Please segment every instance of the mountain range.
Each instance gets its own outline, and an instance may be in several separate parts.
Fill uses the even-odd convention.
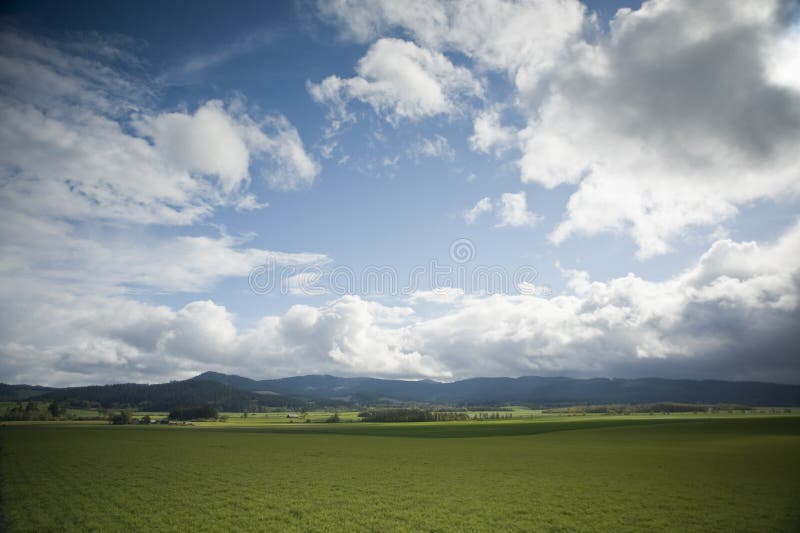
[[[587,404],[638,404],[664,402],[711,404],[741,404],[753,406],[800,406],[800,386],[759,382],[703,381],[653,378],[623,379],[580,379],[561,377],[475,378],[447,383],[426,380],[414,381],[368,378],[345,378],[326,375],[313,375],[261,380],[214,372],[206,372],[187,380],[152,385],[140,384],[123,384],[60,388],[0,384],[0,401],[56,400],[77,406],[132,407],[142,410],[168,410],[181,405],[209,404],[225,411],[253,410],[266,407],[294,409],[300,408],[349,407],[407,405],[494,406],[513,404],[541,407]]]
[[[206,372],[191,379],[218,382],[238,389],[261,393],[269,393],[316,401],[333,400],[358,404],[418,403],[452,405],[484,405],[517,404],[540,406],[583,404],[675,402],[698,403],[737,403],[757,406],[800,405],[800,386],[757,382],[703,381],[651,378],[627,379],[580,379],[561,377],[476,378],[447,383],[426,380],[412,381],[369,378],[344,378],[326,375],[314,375],[265,380],[256,380],[234,375]]]

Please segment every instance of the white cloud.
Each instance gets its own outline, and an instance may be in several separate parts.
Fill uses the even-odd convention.
[[[493,203],[490,197],[485,197],[479,200],[474,206],[463,213],[463,217],[466,223],[473,225],[482,214],[496,211],[497,221],[496,227],[530,227],[539,223],[543,217],[527,209],[527,197],[525,191],[517,193],[503,193],[497,201]]]
[[[411,304],[431,301],[449,304],[443,312],[431,318],[421,318],[409,307],[384,305],[349,295],[319,307],[296,305],[283,314],[263,317],[252,329],[238,329],[235,317],[221,305],[208,301],[193,301],[177,311],[109,296],[71,294],[56,285],[4,282],[2,292],[15,298],[2,302],[5,319],[0,326],[0,374],[8,381],[47,381],[52,384],[99,382],[111,379],[154,381],[188,376],[209,368],[249,375],[288,375],[311,372],[350,375],[455,378],[492,375],[646,376],[705,377],[796,382],[799,378],[796,362],[796,323],[800,309],[800,270],[795,259],[800,256],[800,224],[796,224],[774,243],[718,241],[689,269],[664,281],[649,281],[633,274],[604,281],[592,280],[586,272],[566,270],[568,290],[548,298],[540,291],[515,295],[468,296],[458,290],[420,291],[408,299]]]
[[[229,192],[237,188],[248,176],[250,154],[247,146],[237,131],[237,125],[224,109],[221,101],[209,101],[192,115],[181,113],[165,113],[143,120],[146,124],[139,124],[140,131],[152,138],[160,157],[176,171],[219,176],[224,192]]]
[[[362,42],[370,41],[398,29],[405,32],[421,45],[433,50],[452,51],[463,53],[484,68],[506,72],[518,88],[527,92],[535,87],[543,74],[555,67],[568,44],[578,37],[585,23],[584,15],[585,9],[580,2],[571,0],[485,1],[450,2],[435,0],[421,0],[397,3],[390,0],[377,0],[366,3],[349,0],[324,0],[317,3],[321,19],[337,26],[344,37]]]
[[[320,169],[306,153],[295,129],[280,115],[257,122],[247,113],[242,102],[235,101],[226,107],[219,101],[206,102],[193,113],[152,111],[153,97],[145,80],[135,80],[107,65],[103,57],[74,55],[75,46],[34,39],[7,29],[0,33],[0,81],[0,164],[9,183],[0,193],[0,203],[17,211],[71,219],[95,219],[152,224],[186,225],[208,216],[218,205],[241,204],[256,206],[243,190],[252,171],[261,172],[273,187],[283,189],[310,184]]]
[[[237,238],[224,234],[220,236],[164,236],[154,232],[140,230],[131,235],[127,228],[119,229],[108,228],[102,236],[86,234],[69,224],[0,210],[0,253],[5,259],[0,265],[0,273],[9,280],[33,278],[45,285],[52,283],[73,291],[103,294],[133,291],[162,292],[199,292],[208,290],[221,280],[231,277],[247,277],[252,269],[268,263],[277,267],[308,267],[322,265],[330,261],[326,255],[311,253],[286,253],[245,246],[250,238]]]
[[[207,363],[222,364],[234,357],[236,345],[238,344],[237,332],[231,315],[225,308],[210,301],[194,301],[172,315],[164,325],[157,342],[158,351],[191,358],[199,363]]]
[[[412,42],[386,37],[374,43],[356,65],[357,77],[343,79],[335,75],[324,79],[320,84],[308,83],[309,94],[318,102],[332,106],[337,115],[345,119],[350,116],[346,110],[347,103],[351,100],[359,100],[371,106],[375,112],[385,116],[391,123],[396,124],[403,120],[415,120],[440,114],[458,113],[458,103],[462,98],[482,95],[482,86],[466,68],[453,65],[443,54],[418,47]]]
[[[430,138],[426,137],[419,140],[410,150],[411,155],[415,157],[420,157],[441,158],[451,160],[455,159],[455,151],[450,145],[447,138],[437,134]]]
[[[168,113],[140,119],[137,124],[140,133],[152,138],[162,158],[177,170],[182,170],[203,175],[215,175],[219,177],[223,191],[230,194],[249,178],[251,168],[260,173],[272,188],[280,190],[289,190],[311,185],[320,171],[320,165],[307,154],[297,131],[286,118],[280,115],[269,116],[257,122],[241,109],[244,104],[235,100],[226,111],[222,101],[209,101],[197,110],[193,116],[182,113]]]
[[[795,23],[778,37],[766,53],[766,75],[770,83],[800,92],[800,25]]]
[[[464,220],[469,224],[474,224],[481,214],[492,212],[493,205],[490,197],[484,197],[477,202],[471,209],[464,211],[463,216]]]
[[[792,260],[800,251],[800,225],[793,226],[776,244],[739,243],[728,240],[716,242],[694,267],[666,281],[652,282],[631,274],[605,282],[593,281],[585,272],[567,271],[570,291],[546,299],[535,295],[467,297],[459,308],[432,319],[416,323],[410,334],[413,349],[434,356],[450,368],[460,369],[458,375],[560,374],[628,376],[659,375],[773,380],[792,383],[798,379],[795,354],[796,338],[787,326],[798,317],[800,294],[797,262]]]
[[[166,291],[202,291],[223,277],[247,275],[250,269],[270,256],[279,262],[316,263],[325,258],[315,254],[286,254],[241,246],[244,240],[229,237],[183,236],[163,237],[143,227],[131,234],[129,224],[187,225],[209,216],[218,205],[232,205],[241,210],[263,207],[245,188],[252,170],[261,171],[274,188],[290,188],[311,183],[320,168],[306,155],[296,130],[282,116],[270,116],[257,123],[246,111],[243,101],[208,101],[193,113],[149,111],[142,80],[135,83],[102,62],[107,57],[126,57],[105,46],[102,57],[74,55],[75,45],[38,40],[5,28],[0,34],[3,85],[0,89],[0,171],[6,183],[0,194],[5,275],[12,276],[34,271],[46,281],[55,279],[92,284],[106,291],[126,285]],[[85,226],[99,220],[113,222],[107,226]]]
[[[72,117],[62,117],[61,113],[71,113],[70,109],[56,110],[53,114],[28,105],[6,105],[0,111],[0,141],[3,147],[0,156],[5,172],[18,169],[13,180],[0,193],[0,202],[21,211],[73,218],[96,218],[148,223],[187,224],[208,214],[215,197],[212,186],[207,182],[193,179],[188,173],[171,170],[167,164],[145,140],[125,135],[117,122],[102,116],[85,113]]]
[[[343,37],[365,43],[389,35],[402,35],[431,52],[461,54],[470,60],[465,64],[476,73],[491,71],[506,74],[514,90],[506,102],[490,102],[475,116],[470,145],[474,151],[501,155],[519,147],[523,153],[518,163],[522,181],[550,188],[574,184],[562,221],[549,236],[556,244],[576,235],[592,236],[604,232],[627,233],[636,241],[641,259],[669,252],[671,242],[689,228],[716,228],[737,213],[739,208],[758,200],[797,199],[800,192],[800,163],[795,155],[800,149],[800,85],[796,65],[800,31],[780,0],[757,2],[650,0],[637,9],[620,9],[604,31],[593,14],[577,1],[491,1],[445,2],[426,0],[412,2],[324,0],[317,4],[322,18],[338,27]],[[528,126],[518,132],[502,123],[498,110],[518,113]]]
[[[577,190],[570,198],[563,221],[551,236],[556,243],[576,234],[591,235],[606,231],[631,233],[638,246],[641,259],[669,251],[669,242],[689,226],[714,226],[735,214],[738,207],[756,200],[798,195],[800,166],[795,155],[800,147],[800,91],[775,84],[776,73],[790,73],[790,57],[780,52],[786,44],[786,29],[779,20],[777,2],[744,3],[661,0],[645,3],[640,10],[621,10],[612,21],[609,35],[594,45],[583,44],[574,48],[572,59],[552,75],[547,96],[531,110],[520,166],[523,181],[555,187],[561,184],[578,184]]]
[[[242,125],[243,135],[252,151],[257,154],[268,159],[270,164],[258,167],[260,172],[271,187],[278,190],[292,190],[311,186],[321,170],[320,164],[306,152],[304,145],[296,128],[282,115],[273,115],[256,122],[248,116],[242,117]]]
[[[479,114],[474,121],[474,133],[469,139],[469,143],[472,150],[479,152],[488,153],[492,152],[498,155],[500,155],[517,144],[517,133],[509,127],[503,126],[500,122],[500,113],[496,110],[490,109]]]
[[[464,295],[464,290],[456,287],[441,287],[428,290],[417,290],[408,297],[408,302],[412,304],[423,302],[442,304],[452,304],[460,300]]]
[[[346,296],[320,309],[294,307],[278,321],[280,336],[279,345],[288,346],[297,354],[309,358],[318,357],[322,368],[337,368],[349,374],[360,373],[391,376],[416,375],[432,377],[446,377],[451,374],[431,358],[404,347],[405,327],[386,327],[405,322],[412,314],[412,309],[400,307],[388,307],[352,296]],[[268,335],[273,332],[272,323],[261,323]]]
[[[98,382],[110,379],[158,381],[174,377],[188,377],[210,367],[223,370],[269,368],[279,376],[311,371],[392,376],[448,377],[451,373],[427,356],[404,348],[405,324],[413,314],[411,308],[388,307],[349,295],[320,308],[301,305],[292,306],[284,315],[264,317],[252,330],[238,331],[234,324],[235,318],[224,307],[209,301],[194,301],[177,311],[118,299],[75,301],[71,313],[58,313],[55,307],[29,306],[29,311],[39,311],[38,318],[48,318],[51,328],[46,335],[17,335],[18,342],[8,342],[0,347],[0,375],[11,381],[46,381],[52,384]],[[34,328],[36,321],[22,319],[19,324]],[[34,352],[36,357],[26,360]]]
[[[78,382],[182,376],[189,359],[206,360],[236,338],[225,324],[233,319],[208,301],[178,311],[132,300],[133,295],[208,291],[223,278],[240,277],[243,290],[250,270],[268,261],[275,266],[308,266],[326,263],[325,254],[277,252],[245,244],[254,236],[233,237],[220,230],[218,235],[182,234],[170,226],[187,226],[210,217],[220,205],[249,210],[264,206],[247,189],[251,174],[262,174],[274,188],[291,188],[311,183],[320,169],[305,153],[296,130],[281,115],[254,120],[243,101],[209,101],[193,111],[162,112],[153,108],[155,96],[146,80],[133,79],[122,72],[135,71],[135,58],[105,41],[56,42],[33,38],[4,27],[0,33],[0,173],[4,185],[0,191],[0,313],[5,317],[0,326],[1,375],[31,381]]]
[[[199,292],[208,289],[222,279],[230,277],[247,277],[254,268],[263,265],[305,267],[324,264],[330,260],[326,255],[311,253],[286,253],[242,246],[246,241],[223,235],[217,238],[209,237],[178,237],[174,239],[156,239],[153,244],[116,242],[112,245],[101,246],[94,242],[86,242],[86,254],[81,257],[84,267],[75,269],[85,275],[94,270],[93,281],[108,280],[108,284],[138,286],[171,292]],[[74,251],[78,243],[71,241],[70,246]]]
[[[181,378],[209,368],[253,375],[319,372],[441,378],[515,374],[656,375],[797,381],[800,224],[791,228],[775,244],[718,239],[691,269],[659,282],[633,275],[601,281],[582,271],[566,271],[568,290],[552,297],[530,283],[519,286],[520,295],[473,296],[458,291],[417,291],[405,304],[444,303],[449,306],[434,318],[420,318],[410,306],[386,306],[350,295],[320,307],[297,305],[243,330],[225,306],[203,299],[176,309],[131,300],[138,291],[201,292],[227,277],[241,277],[270,256],[280,264],[317,265],[328,260],[321,254],[283,254],[254,246],[239,237],[168,235],[148,226],[188,225],[208,217],[221,205],[247,209],[261,205],[246,189],[250,178],[262,176],[273,189],[294,189],[313,183],[320,165],[306,153],[297,130],[280,114],[257,119],[244,103],[211,101],[189,109],[159,111],[148,85],[110,67],[108,59],[131,60],[112,47],[68,46],[3,30],[0,37],[0,159],[4,181],[0,196],[0,314],[0,373],[5,381],[42,381],[56,384]],[[796,198],[799,190],[800,98],[796,73],[797,30],[779,19],[777,3],[700,2],[656,0],[616,15],[607,34],[582,39],[593,23],[579,2],[533,0],[526,2],[370,2],[324,2],[319,9],[349,37],[373,42],[350,79],[331,76],[307,87],[314,98],[334,109],[336,121],[352,120],[351,100],[360,100],[394,124],[463,112],[467,102],[486,98],[479,79],[486,69],[507,74],[515,92],[506,104],[489,103],[474,119],[473,150],[498,155],[519,146],[521,179],[545,187],[574,186],[564,218],[550,236],[554,241],[606,231],[631,233],[643,258],[668,251],[670,242],[689,226],[716,226],[757,199]],[[530,226],[538,221],[522,192],[482,199],[463,216],[470,223],[494,209],[500,226]],[[519,133],[502,122],[499,109],[519,111],[528,126]],[[432,140],[422,154],[446,154],[448,145]],[[309,280],[303,275],[291,281],[293,290]],[[398,32],[409,40],[379,37]]]
[[[504,193],[500,198],[497,213],[498,220],[497,227],[519,227],[534,226],[541,220],[542,216],[527,210],[527,199],[525,191],[517,193]]]

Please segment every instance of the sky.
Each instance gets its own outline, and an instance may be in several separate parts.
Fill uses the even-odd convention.
[[[4,2],[0,10],[0,382],[60,386],[183,379],[210,370],[260,378],[313,374],[449,381],[480,376],[652,377],[800,382],[800,5],[789,1],[668,0],[579,2],[575,0],[482,1],[300,0],[293,2]]]

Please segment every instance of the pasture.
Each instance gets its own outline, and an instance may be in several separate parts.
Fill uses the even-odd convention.
[[[800,416],[746,416],[722,417],[553,417],[530,420],[404,424],[304,424],[251,419],[187,426],[119,426],[61,423],[9,424],[0,428],[2,455],[2,510],[9,531],[235,530],[244,531],[485,531],[571,530],[795,531],[800,527]]]

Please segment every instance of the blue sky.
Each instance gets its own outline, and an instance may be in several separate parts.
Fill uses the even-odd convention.
[[[210,369],[259,377],[314,373],[450,380],[479,375],[662,376],[800,381],[795,335],[784,326],[797,316],[800,95],[796,64],[800,30],[779,2],[748,9],[724,2],[539,2],[352,2],[343,0],[293,3],[112,3],[7,2],[2,9],[2,178],[3,324],[0,330],[0,380],[60,384],[177,379]],[[452,277],[444,286],[424,281],[412,293],[332,288],[329,274],[346,269],[359,279],[367,268],[392,269],[401,285],[420,267],[428,276],[433,264],[468,273],[491,266],[507,276],[502,291]],[[306,272],[292,280],[292,291],[253,291],[251,274],[270,257],[282,277]],[[470,260],[461,264],[450,255],[454,241],[469,246]],[[767,339],[777,346],[768,357],[761,353]],[[512,278],[527,271],[525,286]]]

